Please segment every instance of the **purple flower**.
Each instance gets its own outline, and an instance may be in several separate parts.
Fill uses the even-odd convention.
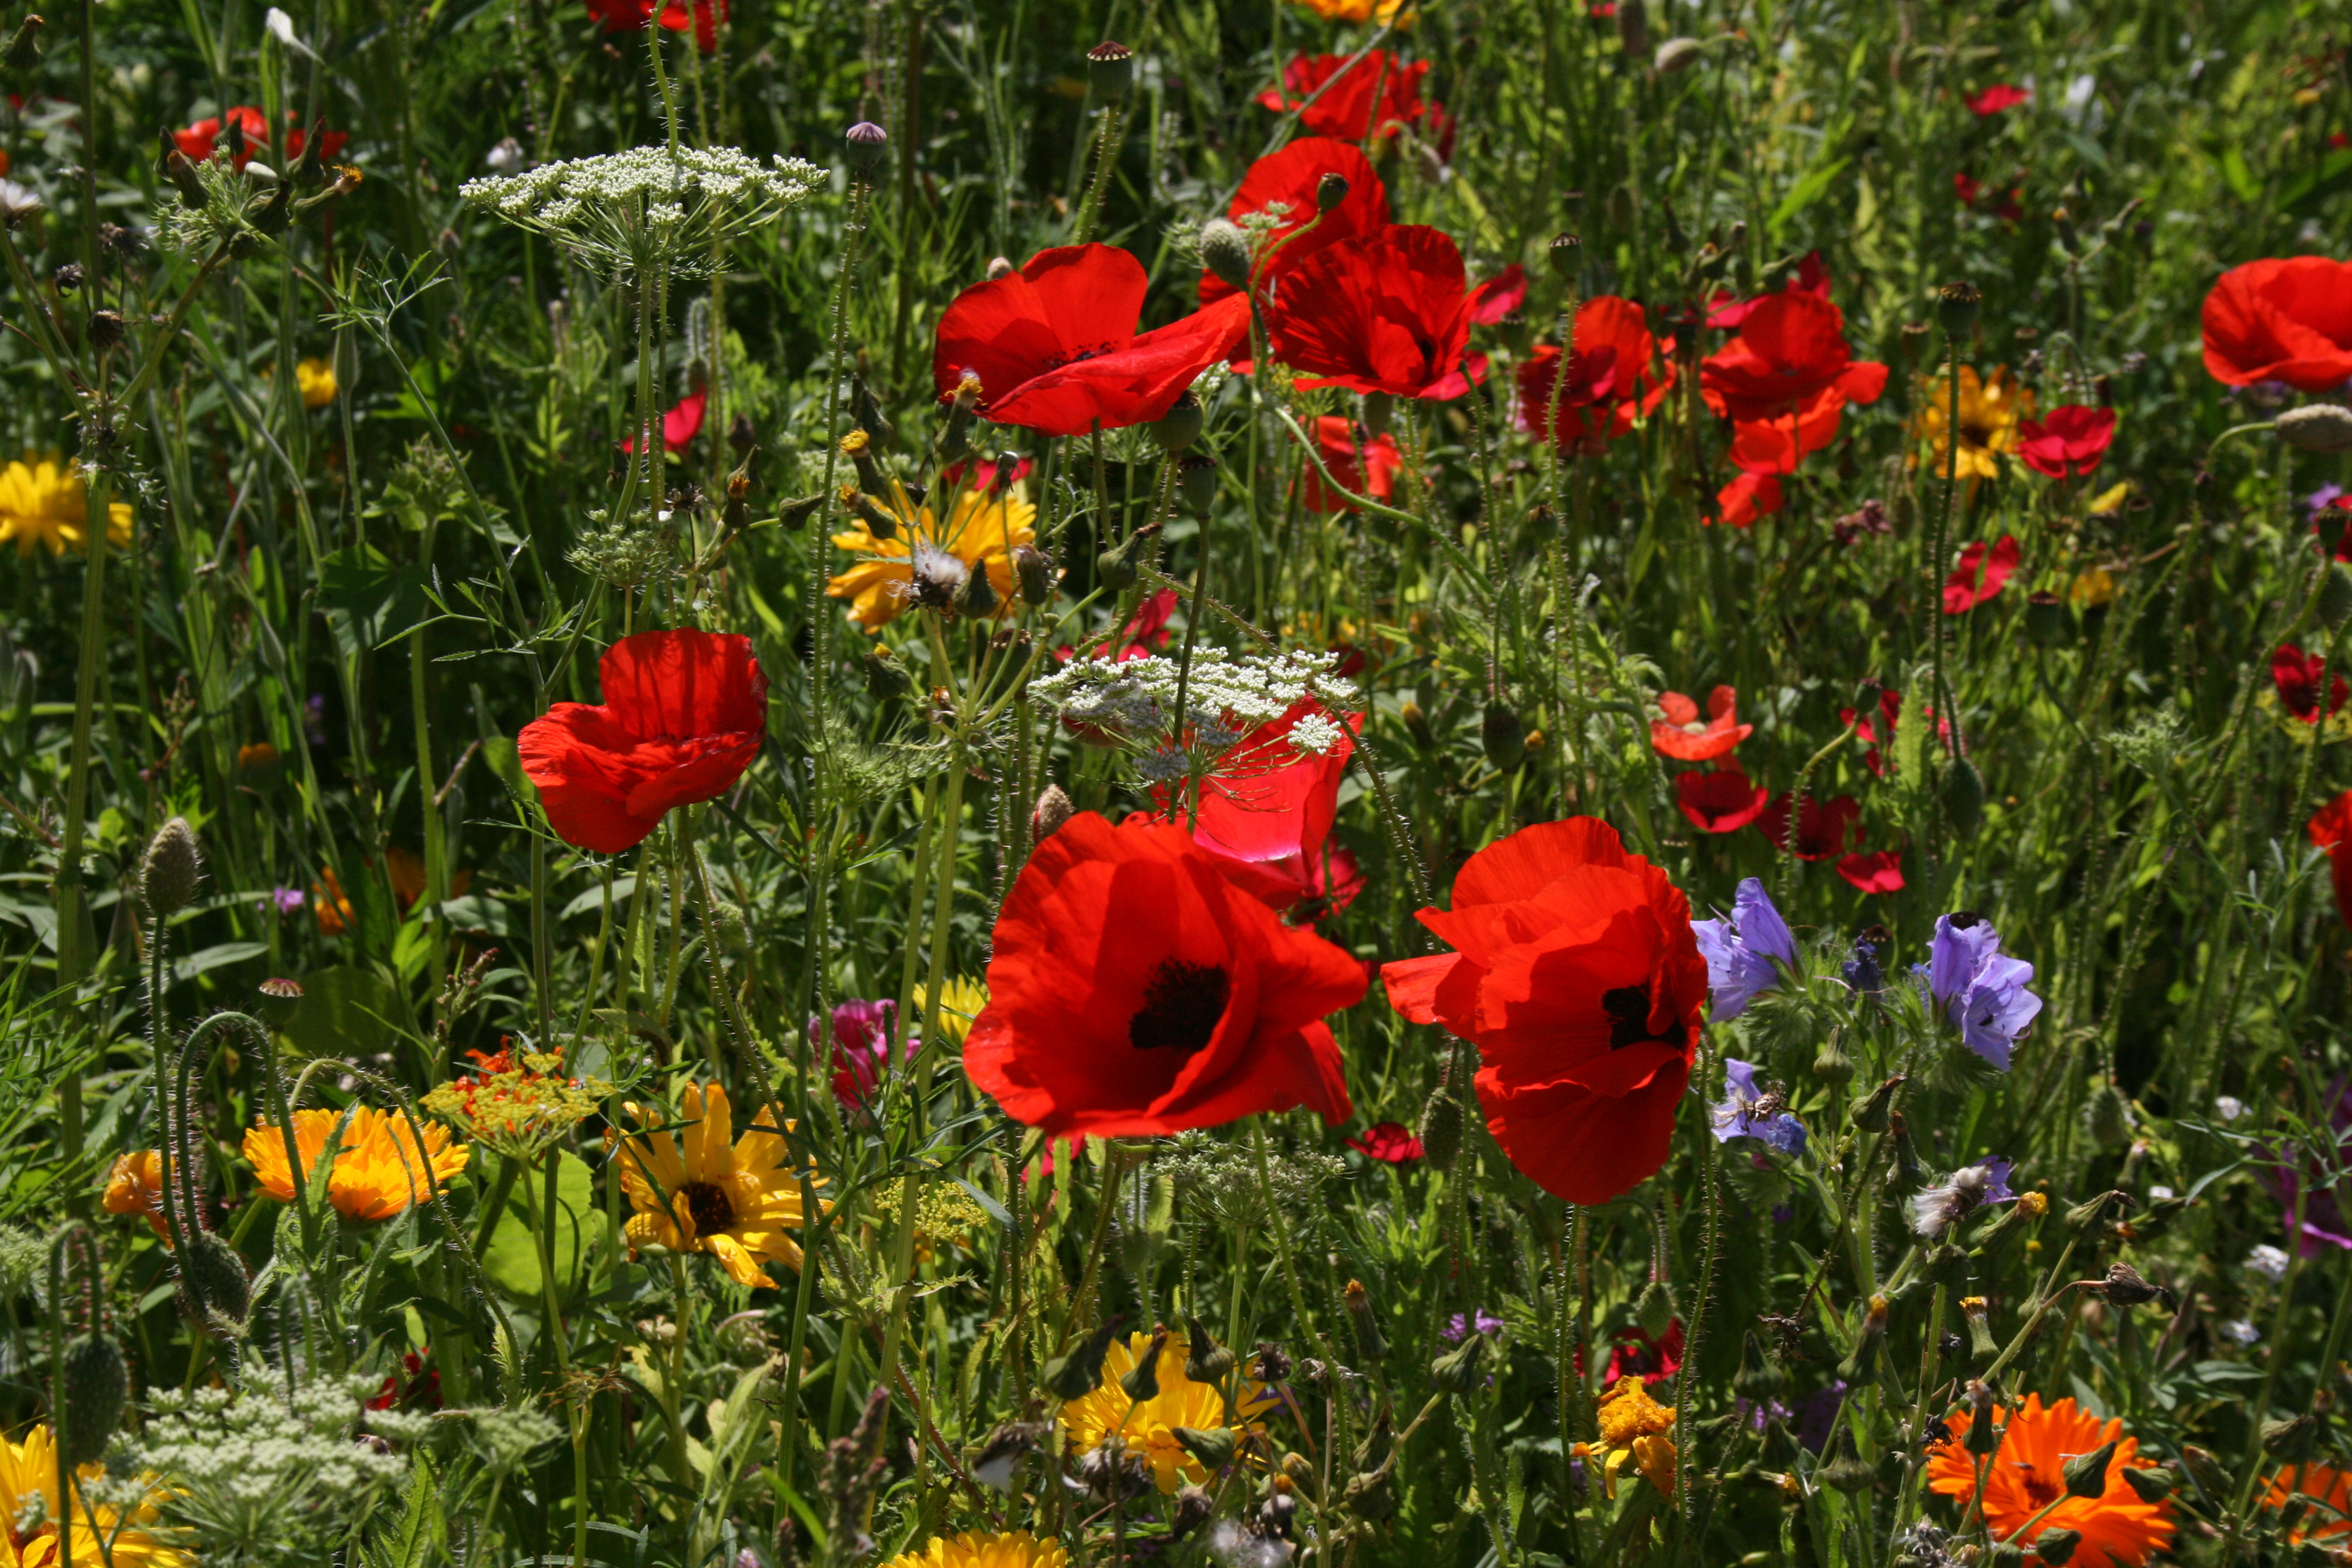
[[[834,1088],[837,1100],[846,1109],[863,1109],[875,1092],[887,1066],[889,1042],[895,1027],[896,1001],[851,999],[838,1004],[832,1012]],[[920,1042],[910,1035],[902,1051],[901,1063],[912,1060]],[[807,1028],[812,1044],[819,1042],[819,1021],[812,1019]]]
[[[1718,1143],[1743,1137],[1756,1138],[1784,1155],[1794,1156],[1803,1153],[1808,1136],[1801,1123],[1785,1110],[1785,1102],[1777,1093],[1769,1095],[1757,1087],[1754,1063],[1726,1058],[1727,1098],[1710,1108],[1710,1122]]]
[[[2008,1159],[1996,1156],[1954,1172],[1943,1184],[1925,1189],[1911,1199],[1914,1229],[1922,1237],[1932,1240],[1943,1236],[1952,1226],[1982,1206],[2015,1201],[2016,1194],[2007,1183],[2013,1165]]]
[[[263,908],[274,907],[277,912],[282,915],[293,913],[302,908],[306,900],[306,895],[302,889],[278,886],[273,889]]]
[[[1833,1429],[1841,1405],[1849,1386],[1843,1379],[1834,1379],[1830,1385],[1806,1396],[1798,1407],[1796,1436],[1801,1447],[1816,1455],[1822,1452]]]
[[[2002,954],[1997,931],[1984,917],[1966,910],[1938,918],[1926,971],[1931,995],[1958,1026],[1968,1047],[2000,1069],[2009,1069],[2013,1044],[2042,1009],[2042,999],[2024,988],[2035,974],[2032,963]]]
[[[1454,1315],[1441,1333],[1441,1337],[1450,1342],[1459,1342],[1474,1331],[1470,1318],[1465,1314],[1458,1313]],[[1483,1334],[1495,1332],[1503,1327],[1503,1321],[1481,1309],[1475,1315],[1475,1331]]]
[[[2281,1205],[2283,1227],[2293,1230],[2299,1194],[2305,1181],[2312,1188],[2303,1202],[2304,1215],[2299,1249],[2305,1258],[2321,1255],[2322,1244],[2352,1252],[2352,1220],[2347,1218],[2336,1187],[2315,1161],[2296,1143],[2266,1145],[2272,1163],[2263,1170],[2263,1178]],[[2331,1131],[2339,1147],[2352,1136],[2352,1079],[2339,1079],[2329,1092]],[[2342,1196],[2352,1197],[2351,1188]]]
[[[1750,877],[1738,883],[1730,917],[1692,921],[1698,948],[1708,964],[1712,1018],[1719,1022],[1737,1017],[1756,995],[1779,983],[1778,964],[1792,969],[1798,965],[1793,937],[1759,879]]]
[[[2331,482],[2324,483],[2315,491],[2302,499],[2302,503],[2307,512],[2315,518],[2319,511],[2329,506],[2346,493],[2341,487]]]

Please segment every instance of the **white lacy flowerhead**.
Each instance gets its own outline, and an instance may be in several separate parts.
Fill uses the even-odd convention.
[[[1258,726],[1279,719],[1302,699],[1310,697],[1335,711],[1354,710],[1362,700],[1355,687],[1334,675],[1339,656],[1326,652],[1234,656],[1221,649],[1199,648],[1194,653],[1189,678],[1181,678],[1179,660],[1155,656],[1118,662],[1098,658],[1077,659],[1032,686],[1033,696],[1068,721],[1142,754],[1138,767],[1155,781],[1182,774],[1186,759],[1209,768]],[[1287,737],[1299,752],[1324,754],[1343,737],[1342,727],[1328,716],[1311,713],[1294,721]],[[1170,722],[1182,684],[1184,720],[1181,725]],[[1258,758],[1260,765],[1280,765],[1286,758]]]
[[[524,173],[472,179],[460,188],[467,204],[551,237],[584,260],[604,265],[617,278],[660,266],[690,271],[709,259],[699,252],[715,235],[743,233],[808,197],[824,176],[813,164],[775,156],[764,163],[737,150],[645,147],[616,153],[551,163]]]

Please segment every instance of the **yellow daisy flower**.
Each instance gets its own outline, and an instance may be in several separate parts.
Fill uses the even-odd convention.
[[[14,540],[20,557],[29,557],[37,544],[46,544],[53,555],[62,554],[68,546],[78,551],[86,549],[86,489],[79,472],[54,453],[39,458],[29,453],[0,471],[0,544]],[[132,508],[118,500],[110,504],[109,542],[119,549],[131,543]]]
[[[58,1562],[56,1521],[58,1517],[58,1459],[50,1429],[37,1426],[26,1432],[21,1444],[0,1438],[0,1519],[9,1522],[0,1530],[0,1564],[7,1568],[48,1568]],[[110,1505],[86,1506],[79,1482],[95,1481],[104,1474],[101,1464],[80,1467],[72,1504],[74,1563],[110,1562],[112,1568],[193,1568],[194,1558],[136,1527],[155,1521],[161,1488],[151,1488],[146,1500],[126,1520]],[[32,1511],[26,1505],[37,1496],[42,1500],[38,1511],[43,1522],[28,1532],[19,1533],[15,1522]],[[90,1523],[93,1515],[105,1549],[92,1537]]]
[[[1960,447],[1957,470],[1959,477],[1973,480],[1998,477],[1997,456],[2011,451],[2016,443],[2018,423],[2035,411],[2035,395],[2011,380],[2005,367],[1997,367],[1989,379],[1981,379],[1974,367],[1964,365],[1958,369]],[[1948,379],[1939,376],[1928,388],[1912,431],[1914,437],[1928,439],[1934,447],[1930,472],[1940,476],[1949,458],[1946,428],[1949,415],[1950,394]]]
[[[1056,1540],[1039,1541],[1024,1531],[989,1534],[968,1532],[953,1537],[935,1537],[921,1551],[907,1552],[890,1560],[882,1568],[1067,1568],[1070,1560],[1065,1547]]]
[[[341,1137],[329,1178],[329,1197],[337,1212],[346,1219],[369,1223],[393,1217],[427,1198],[432,1182],[447,1183],[466,1168],[471,1151],[463,1143],[451,1147],[448,1128],[425,1123],[422,1151],[405,1114],[362,1106],[354,1110]],[[292,1201],[295,1193],[281,1130],[267,1119],[246,1131],[242,1152],[266,1192],[281,1201]],[[297,1149],[307,1182],[343,1112],[323,1108],[295,1110],[292,1116]],[[429,1159],[432,1181],[425,1174]]]
[[[958,976],[948,979],[941,986],[938,1037],[950,1045],[961,1046],[970,1032],[972,1023],[989,998],[983,984],[968,976]],[[913,999],[919,1015],[928,1015],[928,986],[918,985]]]
[[[1179,1444],[1173,1433],[1178,1426],[1204,1431],[1227,1428],[1223,1399],[1214,1385],[1192,1381],[1185,1373],[1188,1342],[1172,1333],[1166,1341],[1157,1363],[1159,1394],[1139,1405],[1126,1393],[1119,1381],[1135,1368],[1153,1336],[1139,1331],[1108,1345],[1101,1384],[1096,1390],[1062,1406],[1058,1419],[1076,1452],[1091,1451],[1115,1432],[1121,1436],[1129,1452],[1143,1456],[1150,1465],[1160,1492],[1171,1495],[1185,1483],[1202,1484],[1207,1475],[1201,1464]],[[1240,1390],[1236,1438],[1264,1431],[1260,1417],[1279,1405],[1279,1397],[1255,1383],[1244,1382]]]
[[[299,393],[305,408],[315,411],[331,404],[338,395],[339,387],[331,362],[320,358],[306,358],[298,362],[296,371]]]
[[[1601,1442],[1597,1445],[1576,1444],[1574,1452],[1580,1457],[1601,1458],[1605,1495],[1615,1497],[1618,1473],[1629,1461],[1662,1495],[1673,1496],[1676,1451],[1671,1436],[1677,1412],[1655,1403],[1640,1375],[1627,1375],[1602,1394],[1596,1412]]]
[[[802,1266],[802,1248],[782,1231],[804,1226],[798,1177],[766,1106],[740,1141],[733,1139],[731,1110],[723,1085],[688,1085],[682,1097],[683,1146],[667,1131],[656,1131],[623,1141],[616,1156],[625,1192],[636,1212],[624,1228],[632,1248],[653,1245],[716,1256],[732,1279],[743,1286],[776,1287],[759,1259],[772,1258],[797,1271]],[[641,1123],[647,1118],[638,1106],[625,1107]]]
[[[916,550],[942,552],[966,574],[984,567],[997,596],[999,615],[1010,612],[1016,583],[1011,552],[1034,541],[1035,509],[1016,489],[998,499],[967,487],[956,501],[949,525],[942,531],[929,505],[914,509],[901,493],[892,510],[900,524],[893,539],[878,539],[864,525],[833,535],[835,545],[866,557],[829,581],[827,595],[850,600],[849,619],[869,633],[877,632],[911,605]]]

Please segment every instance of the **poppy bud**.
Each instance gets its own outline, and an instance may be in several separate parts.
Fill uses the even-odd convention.
[[[251,1310],[251,1285],[243,1261],[226,1241],[210,1231],[198,1231],[190,1236],[179,1259],[184,1291],[198,1328],[213,1338],[243,1337]]]
[[[1662,1338],[1675,1321],[1676,1302],[1672,1287],[1662,1280],[1652,1279],[1636,1299],[1633,1308],[1634,1321],[1642,1331],[1654,1340]]]
[[[2144,1502],[2152,1504],[2160,1502],[2171,1494],[2178,1485],[2179,1476],[2171,1469],[2159,1466],[2131,1466],[2123,1469],[2120,1474],[2126,1486]]]
[[[1318,182],[1316,194],[1318,214],[1328,214],[1339,206],[1347,198],[1350,186],[1346,177],[1334,170],[1322,174]]]
[[[1017,269],[1008,258],[998,256],[991,258],[985,270],[986,279],[990,281],[997,281],[1013,275]]]
[[[1212,1474],[1221,1470],[1231,1462],[1238,1447],[1234,1432],[1227,1428],[1200,1429],[1178,1426],[1171,1433],[1180,1447]]]
[[[1675,74],[1696,62],[1704,48],[1700,41],[1693,37],[1678,37],[1668,40],[1659,46],[1654,58],[1654,69],[1659,77]]]
[[[1651,52],[1646,24],[1646,0],[1619,0],[1615,12],[1621,46],[1626,56],[1638,59],[1648,57]]]
[[[1507,771],[1517,766],[1524,758],[1526,750],[1524,727],[1517,712],[1503,701],[1492,701],[1485,708],[1481,726],[1482,745],[1488,762],[1499,771]]]
[[[1464,1127],[1462,1105],[1446,1088],[1441,1085],[1425,1105],[1417,1132],[1426,1157],[1435,1169],[1451,1173],[1460,1149]]]
[[[990,572],[984,566],[970,573],[959,599],[958,607],[963,615],[976,618],[985,617],[995,613],[1000,602],[992,584]]]
[[[2080,1531],[2070,1527],[2042,1531],[2034,1542],[2033,1552],[2042,1563],[2054,1565],[2066,1563],[2071,1561],[2082,1538]]]
[[[11,71],[23,71],[38,63],[41,58],[37,35],[44,22],[38,14],[28,14],[5,47],[0,49],[0,67]]]
[[[1038,796],[1030,819],[1034,842],[1041,843],[1067,823],[1076,814],[1076,807],[1068,795],[1057,784],[1048,784]]]
[[[1087,51],[1089,87],[1097,99],[1107,104],[1116,104],[1124,100],[1131,89],[1135,75],[1134,55],[1132,49],[1115,40],[1106,40]]]
[[[1157,1366],[1169,1337],[1169,1331],[1164,1324],[1156,1327],[1152,1337],[1144,1352],[1137,1357],[1133,1368],[1120,1379],[1121,1388],[1132,1401],[1141,1403],[1157,1397],[1160,1391]]]
[[[2322,403],[2294,409],[2275,418],[2273,427],[2281,439],[2302,450],[2325,453],[2336,453],[2352,450],[2352,410],[2338,405]]]
[[[1219,1344],[1199,1317],[1188,1315],[1186,1320],[1188,1357],[1185,1367],[1186,1376],[1192,1382],[1213,1384],[1220,1384],[1237,1364],[1237,1359],[1231,1350]],[[1059,791],[1049,786],[1048,795],[1060,795]],[[1066,812],[1068,802],[1065,795],[1062,803]],[[1044,809],[1045,798],[1041,796],[1040,810]]]
[[[1980,822],[1985,795],[1984,782],[1971,760],[1962,756],[1951,758],[1944,776],[1942,793],[1945,808],[1956,832],[1964,838],[1971,837]]]
[[[1144,544],[1157,531],[1156,521],[1140,527],[1122,543],[1100,552],[1097,561],[1097,575],[1103,586],[1119,593],[1132,587],[1140,580],[1139,561]]]
[[[128,1394],[128,1373],[121,1349],[111,1336],[93,1331],[75,1337],[64,1348],[61,1368],[62,1401],[57,1415],[58,1438],[65,1461],[77,1468],[100,1462],[121,1420]]]
[[[1455,1349],[1435,1359],[1431,1365],[1431,1383],[1441,1393],[1466,1395],[1478,1387],[1481,1380],[1479,1363],[1486,1342],[1483,1334],[1473,1332]]]
[[[1064,1403],[1079,1398],[1099,1386],[1108,1345],[1123,1319],[1114,1315],[1063,1355],[1056,1356],[1045,1364],[1042,1380],[1048,1392]]]
[[[1365,395],[1362,401],[1362,424],[1368,438],[1376,440],[1389,433],[1391,422],[1393,401],[1391,395],[1384,392],[1374,392]]]
[[[877,540],[886,541],[896,538],[898,531],[898,520],[867,495],[861,493],[856,485],[845,484],[839,488],[838,498],[842,506],[858,518]]]
[[[1573,280],[1580,263],[1580,237],[1574,234],[1559,233],[1548,244],[1547,254],[1555,274],[1564,281]]]
[[[1939,323],[1949,337],[1957,338],[1968,334],[1974,327],[1980,312],[1981,293],[1971,284],[1964,280],[1946,283],[1938,291],[1937,310]]]
[[[1032,545],[1024,544],[1014,548],[1013,559],[1023,599],[1034,606],[1044,607],[1051,603],[1055,593],[1055,584],[1050,558]]]
[[[2095,1148],[2116,1148],[2126,1144],[2133,1135],[2129,1106],[2116,1086],[2110,1080],[2101,1085],[2091,1094],[2081,1113],[2084,1131]]]
[[[1203,414],[1198,400],[1190,390],[1181,394],[1165,415],[1147,426],[1153,440],[1168,454],[1181,453],[1200,437],[1203,425]]]
[[[2080,1499],[2100,1498],[2105,1489],[2107,1470],[2116,1449],[2116,1441],[2111,1438],[2094,1449],[2074,1455],[2064,1461],[2062,1469],[2065,1489],[2069,1495]]]
[[[125,335],[124,321],[120,313],[111,310],[100,310],[92,312],[88,324],[89,342],[101,353],[121,344]]]
[[[154,835],[141,861],[138,885],[142,901],[152,918],[163,920],[184,907],[194,895],[204,875],[202,852],[193,829],[184,817],[173,816]]]
[[[1787,1382],[1786,1372],[1765,1348],[1755,1331],[1751,1329],[1745,1335],[1741,1363],[1733,1381],[1733,1390],[1736,1394],[1759,1405],[1765,1405],[1782,1391]]]
[[[861,121],[850,127],[845,134],[845,150],[848,163],[855,174],[861,177],[871,174],[880,164],[887,154],[888,136],[883,128],[869,121]]]
[[[2318,591],[2316,611],[2321,620],[2331,631],[2340,629],[2347,619],[2352,619],[2352,573],[2342,561],[2331,561]]]
[[[1901,1074],[1887,1079],[1854,1109],[1852,1119],[1856,1128],[1865,1131],[1885,1132],[1889,1126],[1898,1089],[1906,1080]]]
[[[1213,507],[1218,492],[1218,470],[1214,460],[1203,453],[1187,451],[1179,462],[1177,480],[1185,503],[1197,518],[1205,520]]]
[[[2047,591],[2037,591],[2027,597],[2025,617],[2025,629],[2029,639],[2038,647],[2054,647],[2065,640],[2068,616],[2065,604],[2057,594]]]
[[[1248,288],[1254,265],[1248,236],[1237,226],[1223,217],[1211,218],[1201,230],[1198,246],[1203,266],[1213,274],[1234,289]]]
[[[1366,1363],[1377,1363],[1385,1357],[1388,1348],[1378,1321],[1378,1315],[1366,1289],[1360,1280],[1351,1279],[1345,1289],[1343,1298],[1346,1310],[1350,1319],[1361,1357]]]

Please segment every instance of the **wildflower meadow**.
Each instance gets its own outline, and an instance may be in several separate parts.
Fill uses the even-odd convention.
[[[2344,0],[12,0],[0,27],[0,1568],[1997,1568],[2352,1563],[2352,10]]]

